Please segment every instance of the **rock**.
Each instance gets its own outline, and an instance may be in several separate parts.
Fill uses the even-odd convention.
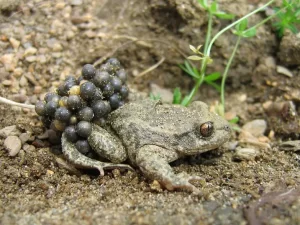
[[[37,52],[37,49],[33,47],[30,47],[26,49],[24,53],[24,56],[33,55]]]
[[[82,5],[83,1],[81,0],[72,0],[71,3],[71,5],[76,6]]]
[[[27,62],[35,62],[37,58],[36,56],[29,56],[25,58]]]
[[[12,81],[10,80],[6,80],[2,81],[2,84],[5,86],[11,86],[12,85]]]
[[[13,48],[16,50],[18,49],[20,45],[20,41],[19,41],[14,38],[10,38],[9,41]]]
[[[16,136],[9,136],[5,139],[4,143],[4,147],[8,150],[9,154],[9,156],[16,156],[19,152],[21,150],[22,144],[20,139]]]
[[[17,8],[21,2],[21,0],[0,0],[0,11],[11,11]]]
[[[23,146],[23,150],[26,152],[34,151],[36,149],[35,146],[31,145],[25,143]]]
[[[28,133],[21,133],[19,137],[20,139],[22,144],[25,144],[30,138],[30,134]]]
[[[264,120],[260,119],[256,119],[256,120],[251,121],[245,124],[242,128],[242,130],[246,131],[252,134],[253,136],[258,137],[264,135],[265,132],[267,128],[267,122]]]
[[[234,159],[239,160],[248,160],[246,161],[254,160],[256,156],[260,155],[259,154],[259,151],[253,148],[237,148],[235,153],[233,157]]]
[[[281,66],[277,66],[276,69],[276,71],[280,74],[282,74],[288,77],[292,78],[293,76],[292,72],[285,67]]]
[[[3,128],[3,129],[0,130],[0,136],[4,138],[7,138],[9,135],[14,136],[19,135],[20,133],[16,126],[17,125],[11,125],[13,126],[8,126]]]
[[[280,60],[280,63],[285,66],[296,66],[300,64],[300,59],[299,55],[300,49],[300,38],[296,35],[288,31],[282,39],[280,44],[278,56]]]

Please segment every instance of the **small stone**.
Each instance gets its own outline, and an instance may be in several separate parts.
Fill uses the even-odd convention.
[[[25,87],[28,86],[28,81],[26,77],[24,76],[23,75],[20,79],[19,83],[21,87]]]
[[[20,139],[22,144],[25,144],[30,138],[30,134],[28,133],[21,133],[19,137],[19,139]]]
[[[239,160],[245,160],[249,161],[254,160],[257,155],[258,157],[259,151],[253,148],[237,148],[235,153],[233,157],[234,159]]]
[[[282,66],[278,66],[277,65],[276,70],[279,74],[282,74],[288,77],[292,78],[293,76],[292,72],[286,68]]]
[[[20,45],[20,41],[19,41],[14,38],[10,38],[9,41],[13,48],[16,50],[18,49]]]
[[[27,60],[25,61],[31,62],[35,62],[37,58],[36,56],[29,56],[25,58]]]
[[[23,150],[26,152],[30,152],[35,150],[36,149],[35,146],[25,143],[23,146]]]
[[[21,76],[23,73],[23,69],[19,67],[17,68],[15,68],[13,72],[14,76],[17,78],[21,77]]]
[[[267,122],[264,120],[260,119],[256,119],[256,120],[251,121],[245,124],[242,128],[242,130],[246,131],[252,134],[253,136],[258,137],[264,135],[265,132],[267,128]]]
[[[24,56],[33,55],[37,52],[37,49],[33,47],[30,47],[26,49],[24,53]]]
[[[11,86],[12,85],[12,81],[10,80],[6,80],[2,81],[2,84],[5,86]]]
[[[4,147],[8,150],[9,154],[9,156],[16,156],[19,152],[20,151],[22,146],[21,141],[17,136],[9,136],[5,139],[4,143]]]
[[[34,88],[34,92],[33,90],[34,94],[40,94],[42,91],[42,87],[40,86],[35,86]]]
[[[71,3],[71,5],[76,6],[82,5],[83,1],[81,0],[72,0]]]
[[[59,52],[63,50],[63,48],[61,44],[57,42],[53,44],[52,49],[54,52]]]
[[[11,125],[13,126],[8,126],[3,128],[3,129],[0,130],[0,136],[4,138],[7,138],[10,134],[11,136],[14,135],[19,135],[20,132],[19,131],[16,126],[17,125]]]
[[[158,192],[162,192],[163,190],[160,184],[157,180],[154,180],[150,185],[150,189],[153,191]]]

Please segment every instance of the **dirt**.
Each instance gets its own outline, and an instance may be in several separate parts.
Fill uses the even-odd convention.
[[[58,148],[39,138],[44,130],[34,111],[0,104],[0,129],[15,124],[19,131],[31,133],[33,138],[27,142],[35,148],[22,149],[16,157],[9,157],[3,145],[5,137],[0,139],[0,224],[300,224],[300,205],[299,190],[300,177],[298,152],[282,152],[277,145],[282,141],[299,138],[299,76],[297,52],[286,50],[293,47],[295,35],[287,33],[282,41],[276,37],[270,22],[260,28],[256,38],[244,39],[231,68],[226,88],[227,114],[239,115],[239,127],[252,120],[260,118],[268,121],[268,128],[263,137],[271,148],[258,148],[259,152],[252,160],[235,160],[234,141],[239,141],[239,133],[235,131],[229,144],[207,153],[179,160],[171,164],[177,172],[184,172],[202,176],[206,181],[194,184],[203,192],[202,197],[179,191],[171,192],[162,189],[157,183],[145,178],[137,168],[134,172],[109,171],[102,178],[94,171],[77,170],[65,161]],[[128,0],[94,1],[90,0],[48,1],[31,0],[20,2],[1,7],[0,24],[0,96],[33,104],[47,92],[54,89],[69,73],[79,76],[82,65],[95,62],[100,63],[112,56],[117,57],[128,71],[130,88],[136,91],[149,93],[153,83],[167,90],[179,87],[186,93],[194,83],[178,66],[190,52],[188,46],[203,44],[207,20],[204,12],[196,1],[190,0]],[[230,32],[226,32],[216,43],[212,50],[213,64],[208,67],[208,72],[223,71],[237,38]],[[221,10],[241,16],[258,6],[259,1],[241,0],[223,0],[219,2]],[[195,98],[214,106],[219,97],[217,92],[204,84]],[[228,21],[214,21],[213,34],[226,25]],[[288,68],[293,78],[277,72],[278,65]],[[266,17],[264,11],[249,19],[252,24]],[[141,73],[163,59],[157,68],[142,76]],[[286,60],[286,54],[293,59]],[[36,50],[24,50],[32,47]]]

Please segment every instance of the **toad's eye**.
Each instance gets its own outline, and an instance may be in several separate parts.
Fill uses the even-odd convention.
[[[200,125],[200,132],[203,137],[207,137],[211,136],[214,130],[213,123],[214,122],[209,121],[207,122],[206,122]]]

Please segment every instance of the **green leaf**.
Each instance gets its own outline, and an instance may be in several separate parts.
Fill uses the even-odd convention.
[[[213,3],[212,1],[212,3],[209,10],[211,12],[209,13],[215,14],[218,10],[218,6],[215,0]]]
[[[197,70],[196,68],[192,67],[191,66],[186,59],[184,65],[183,64],[179,64],[178,66],[189,75],[194,78],[199,79],[199,75],[193,71]]]
[[[234,19],[235,15],[233,14],[228,14],[224,12],[219,11],[213,14],[215,15],[215,16],[221,19],[225,19],[229,20]]]
[[[227,122],[231,123],[229,124],[237,124],[239,121],[239,117],[235,116],[237,117],[235,117]]]
[[[186,106],[187,106],[187,105],[189,101],[189,97],[187,96],[185,96],[181,103],[181,105]]]
[[[203,58],[196,55],[191,55],[193,56],[186,57],[191,60],[198,61],[202,60]]]
[[[235,27],[238,32],[242,32],[243,31],[247,28],[248,24],[248,21],[249,20],[245,19],[243,20],[236,25]]]
[[[174,89],[173,96],[173,104],[180,104],[181,102],[182,95],[180,89],[180,87],[179,89],[178,87]]]
[[[242,33],[242,37],[248,38],[251,37],[256,36],[256,28],[253,27],[243,32]]]
[[[214,89],[220,93],[221,91],[221,86],[218,84],[214,82],[210,81],[205,81],[208,85],[212,86]]]
[[[194,52],[195,53],[197,53],[197,49],[192,45],[189,45],[190,50]]]
[[[150,93],[150,97],[149,95],[150,99],[155,100],[160,100],[161,98],[160,94],[154,95],[156,94]]]
[[[207,81],[214,81],[218,80],[221,76],[222,75],[218,72],[215,72],[210,74],[206,76],[205,76],[204,80]]]
[[[199,4],[205,9],[207,10],[208,8],[207,0],[198,0]]]

